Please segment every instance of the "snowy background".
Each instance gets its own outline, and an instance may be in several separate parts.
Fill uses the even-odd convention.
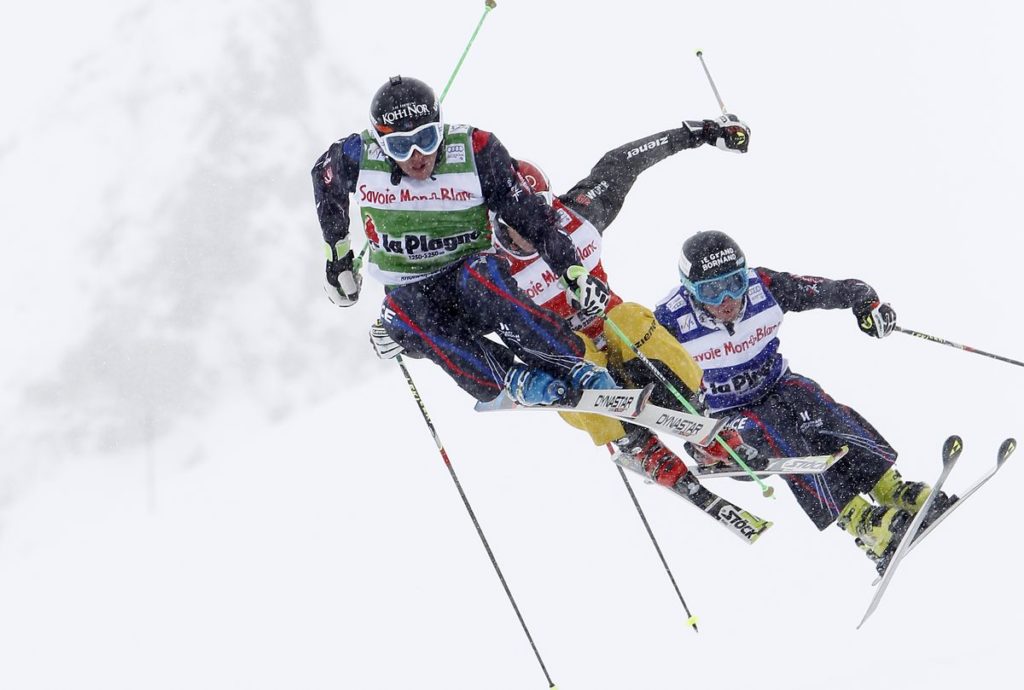
[[[0,232],[0,323],[0,688],[11,689],[544,688],[546,683],[395,364],[377,362],[365,336],[383,293],[369,282],[358,306],[342,313],[321,292],[322,253],[307,171],[331,141],[364,127],[370,95],[391,73],[407,73],[443,87],[484,7],[480,0],[376,3],[111,0],[84,5],[65,1],[18,7],[17,19],[0,23]],[[678,5],[643,1],[612,5],[504,0],[488,18],[444,105],[446,119],[494,130],[513,154],[542,163],[559,191],[567,188],[612,146],[719,111],[693,50],[702,49],[727,105],[754,130],[749,156],[704,149],[681,153],[643,175],[606,239],[606,266],[620,294],[651,305],[674,285],[677,247],[693,231],[717,227],[739,239],[752,263],[795,272],[866,279],[898,310],[902,325],[1019,359],[1024,358],[1017,313],[1023,99],[1019,85],[1021,9],[999,2],[743,2]],[[471,400],[425,362],[409,366],[555,683],[565,689],[706,687],[820,688],[984,686],[1016,673],[1016,629],[1022,614],[1014,464],[907,561],[878,611],[861,632],[853,630],[871,596],[872,566],[837,528],[818,534],[784,489],[770,502],[747,483],[715,484],[718,491],[777,525],[749,548],[667,491],[633,482],[702,632],[693,634],[606,452],[549,415],[474,415]],[[781,338],[792,366],[859,410],[900,450],[904,475],[931,479],[945,435],[960,433],[967,447],[951,488],[961,488],[990,466],[1002,437],[1022,435],[1019,368],[900,335],[876,342],[859,334],[848,311],[790,315]]]

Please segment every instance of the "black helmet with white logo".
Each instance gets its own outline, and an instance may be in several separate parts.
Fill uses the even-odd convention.
[[[736,242],[726,234],[718,231],[702,231],[690,237],[684,242],[679,259],[680,278],[691,283],[695,283],[728,274],[746,266],[745,256]]]
[[[375,93],[370,106],[370,122],[377,134],[381,136],[397,132],[408,132],[431,122],[440,122],[441,118],[439,102],[433,90],[423,81],[411,77],[393,76]]]

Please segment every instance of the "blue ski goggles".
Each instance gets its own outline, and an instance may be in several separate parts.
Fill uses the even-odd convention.
[[[681,280],[686,288],[701,303],[713,306],[718,306],[728,297],[739,299],[746,293],[748,286],[748,273],[745,267],[717,277],[695,282],[691,282],[682,275]]]
[[[424,155],[433,154],[439,147],[443,139],[442,126],[441,122],[430,122],[408,132],[398,132],[384,135],[378,134],[376,138],[387,155],[399,162],[407,161],[412,157],[414,150],[418,150]]]

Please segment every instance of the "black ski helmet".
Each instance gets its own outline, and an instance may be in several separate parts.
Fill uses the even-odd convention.
[[[393,76],[375,93],[370,106],[370,122],[376,133],[381,136],[393,133],[410,131],[430,122],[441,122],[439,102],[433,90],[423,81],[411,77]]]
[[[718,231],[701,231],[684,241],[678,264],[681,280],[691,284],[730,273],[746,266],[745,256],[736,242],[726,234]]]

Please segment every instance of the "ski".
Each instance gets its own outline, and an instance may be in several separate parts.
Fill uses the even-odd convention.
[[[587,389],[580,391],[576,400],[572,402],[556,403],[549,405],[523,405],[511,398],[505,390],[494,399],[488,402],[477,401],[475,411],[482,412],[517,410],[522,411],[562,411],[600,414],[620,418],[633,419],[639,414],[654,388],[652,383],[642,389]]]
[[[954,435],[947,438],[942,449],[942,460],[943,468],[938,478],[932,487],[932,491],[921,508],[914,517],[907,531],[903,536],[896,550],[883,574],[873,597],[857,628],[860,629],[877,607],[901,561],[913,542],[928,511],[956,463],[962,451],[962,439],[958,436]]]
[[[641,409],[637,416],[628,420],[629,422],[677,437],[698,445],[704,446],[710,444],[725,423],[725,419],[716,419],[687,413],[647,403]]]
[[[943,521],[981,487],[991,479],[998,472],[1009,457],[1015,450],[1017,445],[1015,439],[1009,438],[1002,442],[997,452],[997,460],[996,465],[980,478],[961,495],[955,495],[950,498],[955,499],[944,512],[939,515],[926,529],[922,530],[908,547],[902,558],[906,558],[909,553]],[[883,579],[879,576],[872,585],[876,585]]]
[[[770,459],[766,466],[760,468],[752,467],[753,473],[758,476],[776,475],[813,474],[821,474],[847,454],[848,446],[843,446],[836,453],[826,455]],[[700,479],[727,477],[733,478],[740,477],[748,479],[749,475],[745,471],[730,464],[726,465],[721,464],[709,466],[696,463],[689,469]]]
[[[730,532],[749,544],[753,544],[773,523],[758,517],[752,513],[730,502],[701,485],[699,481],[685,482],[685,476],[674,487],[665,487],[713,518]],[[619,466],[642,476],[649,482],[650,480],[643,468],[635,459],[616,450],[610,443],[608,447],[612,455],[612,460]]]
[[[524,406],[508,396],[506,391],[490,402],[476,402],[475,410],[479,412],[504,411],[550,411],[600,414],[675,436],[699,445],[707,445],[715,436],[725,421],[682,412],[654,405],[648,402],[654,383],[642,389],[590,389],[581,391],[577,400],[541,406]]]

